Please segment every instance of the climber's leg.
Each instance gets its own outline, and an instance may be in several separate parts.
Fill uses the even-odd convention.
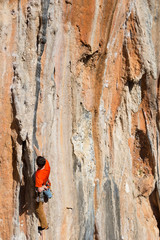
[[[44,228],[45,229],[49,228],[48,227],[47,221],[46,218],[43,207],[43,202],[36,202],[36,213],[39,219],[42,229]]]

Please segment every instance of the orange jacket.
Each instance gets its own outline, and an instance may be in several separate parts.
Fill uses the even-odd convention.
[[[35,187],[43,187],[41,186],[46,185],[47,181],[49,181],[49,186],[50,184],[50,182],[48,178],[49,178],[50,170],[50,166],[48,161],[46,159],[46,162],[44,168],[45,169],[39,169],[36,171],[35,178]]]

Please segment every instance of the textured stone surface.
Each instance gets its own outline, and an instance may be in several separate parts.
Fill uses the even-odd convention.
[[[0,143],[1,148],[0,165],[0,183],[1,187],[0,206],[0,239],[24,240],[40,238],[37,231],[38,221],[35,216],[34,191],[35,154],[33,148],[34,143],[49,161],[52,169],[51,173],[52,189],[55,195],[45,207],[50,227],[44,234],[44,239],[67,240],[122,240],[159,239],[160,218],[159,149],[160,114],[160,40],[160,21],[159,14],[160,4],[158,0],[143,0],[139,1],[123,0],[25,0],[1,0],[0,5],[0,80]]]

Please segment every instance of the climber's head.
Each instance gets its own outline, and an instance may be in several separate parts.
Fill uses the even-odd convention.
[[[45,158],[41,156],[38,156],[36,160],[37,164],[40,169],[43,168],[46,162]]]

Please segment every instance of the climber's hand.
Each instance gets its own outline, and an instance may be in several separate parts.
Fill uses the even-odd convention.
[[[48,188],[45,184],[44,186],[44,191],[47,190],[48,190]]]
[[[48,189],[47,186],[43,185],[42,187],[38,187],[38,192],[40,192],[44,191]]]

